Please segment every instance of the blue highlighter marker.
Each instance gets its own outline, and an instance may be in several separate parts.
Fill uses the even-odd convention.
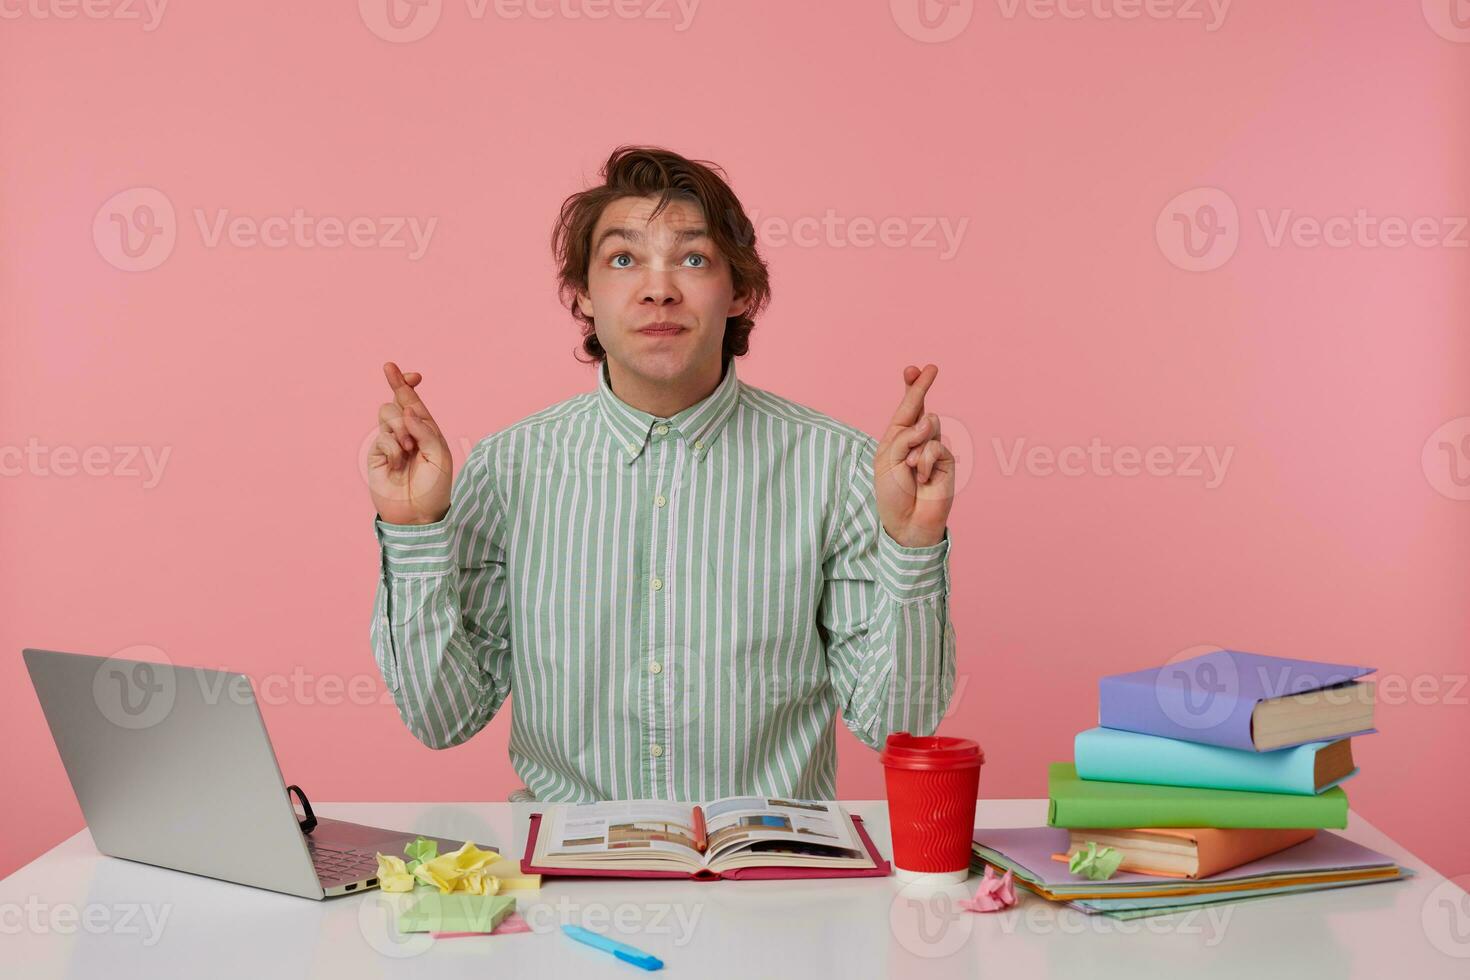
[[[648,971],[661,969],[664,965],[662,960],[636,948],[613,940],[577,925],[563,924],[562,929],[565,934],[577,941],[612,954],[619,959]]]

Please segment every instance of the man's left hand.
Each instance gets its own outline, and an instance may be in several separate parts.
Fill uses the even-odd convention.
[[[905,394],[874,454],[874,486],[881,525],[898,544],[908,547],[932,546],[943,540],[955,488],[955,459],[940,441],[940,417],[925,411],[925,395],[939,372],[936,365],[930,364],[921,369],[911,365],[904,368]]]

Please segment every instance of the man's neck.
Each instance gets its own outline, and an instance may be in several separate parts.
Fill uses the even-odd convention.
[[[686,377],[661,381],[647,379],[623,370],[618,364],[609,359],[607,367],[609,385],[616,396],[628,405],[659,418],[668,418],[708,397],[723,380],[725,367],[721,361]]]

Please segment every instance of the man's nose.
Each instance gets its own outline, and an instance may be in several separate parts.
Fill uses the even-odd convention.
[[[643,302],[656,304],[660,306],[678,302],[681,296],[676,287],[672,273],[665,270],[650,270],[647,274],[643,289]]]

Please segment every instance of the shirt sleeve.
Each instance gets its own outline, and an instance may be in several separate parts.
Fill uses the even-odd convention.
[[[830,676],[846,726],[865,744],[880,750],[890,732],[905,731],[922,736],[934,733],[952,698],[956,671],[955,636],[949,613],[949,532],[937,545],[904,547],[889,536],[879,520],[872,476],[876,441],[870,435],[861,441],[844,466],[845,486],[824,553],[824,583],[818,618],[825,637]]]
[[[470,455],[453,484],[451,507],[443,520],[429,525],[396,525],[374,520],[382,560],[370,633],[375,661],[409,730],[423,743],[438,750],[460,744],[485,727],[511,691],[509,608],[503,537],[506,523],[490,470],[488,443],[483,441]]]

